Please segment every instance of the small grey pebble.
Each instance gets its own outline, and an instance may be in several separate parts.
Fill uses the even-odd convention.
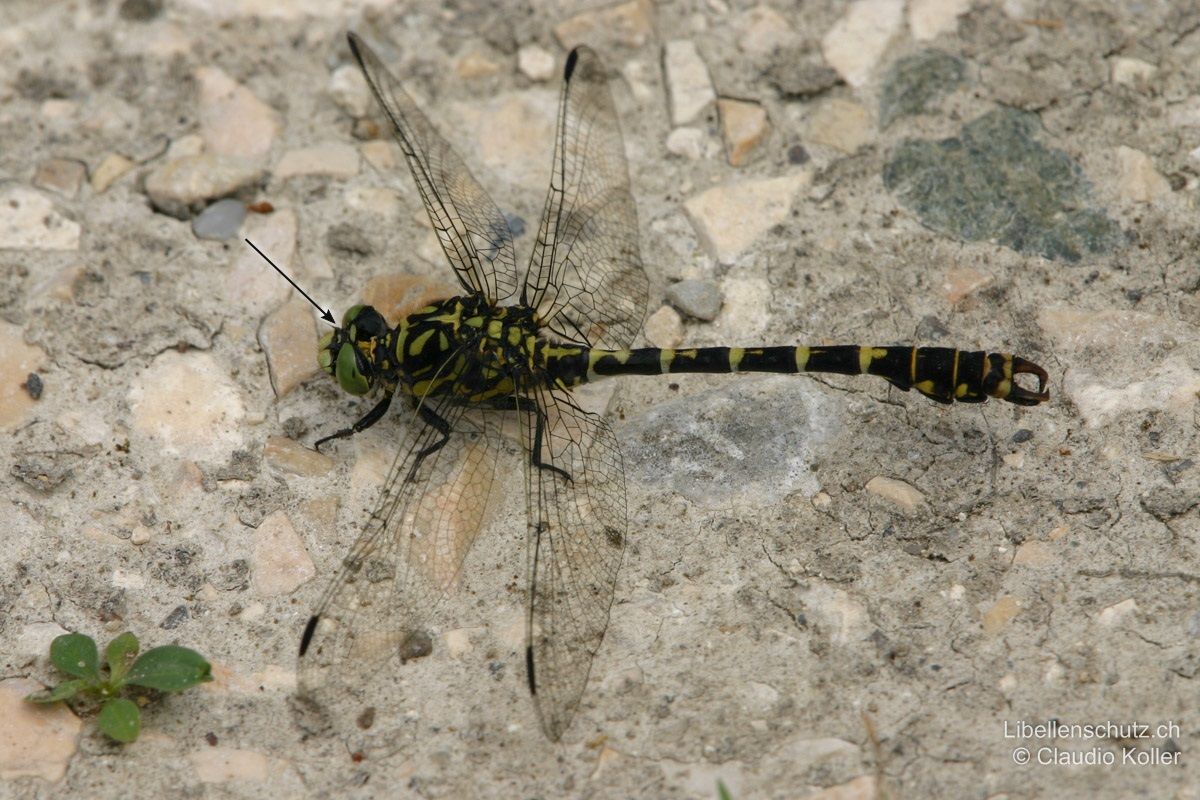
[[[43,394],[44,384],[40,376],[35,372],[28,374],[26,381],[22,386],[33,400],[39,400]]]
[[[146,21],[156,18],[162,11],[163,5],[162,0],[126,0],[121,5],[118,13],[122,19],[133,21]]]
[[[211,204],[192,221],[193,232],[197,238],[222,241],[230,239],[237,234],[246,215],[246,205],[240,201],[227,198]]]
[[[701,280],[684,280],[669,287],[666,292],[666,300],[680,311],[692,317],[707,321],[713,320],[720,311],[723,301],[720,291],[713,283]]]
[[[810,160],[810,156],[806,149],[801,144],[795,144],[788,148],[787,153],[787,157],[790,164],[805,164]]]
[[[1022,443],[1031,440],[1033,437],[1033,432],[1028,429],[1018,429],[1011,438],[1014,443]]]
[[[162,629],[170,630],[175,628],[188,619],[189,615],[188,609],[186,605],[179,605],[170,613],[160,625]]]
[[[377,251],[376,246],[370,237],[361,229],[349,223],[340,223],[333,226],[327,231],[325,239],[326,246],[335,257],[342,258],[352,257],[361,258],[369,257]]]

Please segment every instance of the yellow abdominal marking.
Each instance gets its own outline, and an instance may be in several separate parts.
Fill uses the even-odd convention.
[[[805,346],[800,346],[795,348],[795,360],[798,371],[805,371],[810,355],[810,349]]]
[[[729,348],[729,354],[728,356],[730,371],[736,373],[745,352],[743,348],[735,347],[733,348]]]

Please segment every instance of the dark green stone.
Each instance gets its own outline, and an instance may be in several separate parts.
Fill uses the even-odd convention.
[[[880,103],[880,126],[885,128],[898,117],[922,113],[930,101],[947,93],[964,82],[965,66],[964,61],[939,50],[927,49],[897,61],[886,76],[882,89]]]
[[[912,209],[929,228],[969,241],[994,240],[1022,253],[1071,262],[1078,261],[1084,253],[1099,254],[1111,251],[1123,239],[1119,226],[1100,209],[1088,208],[1089,186],[1078,165],[1063,151],[1046,147],[1033,137],[1042,129],[1037,116],[1012,109],[998,109],[965,125],[960,136],[939,141],[906,140],[897,147],[883,169],[884,184],[906,208]]]

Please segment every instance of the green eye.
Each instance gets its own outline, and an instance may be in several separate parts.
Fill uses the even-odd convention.
[[[358,368],[357,357],[354,346],[350,344],[343,344],[338,353],[335,373],[339,384],[343,390],[353,395],[366,395],[370,389],[370,383]]]

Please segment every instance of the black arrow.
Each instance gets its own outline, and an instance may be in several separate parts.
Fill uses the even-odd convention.
[[[323,309],[281,269],[264,253],[252,242],[247,238],[243,240],[253,249],[283,277],[307,300],[318,310],[322,312],[321,319],[336,327],[335,319],[329,310]]]

